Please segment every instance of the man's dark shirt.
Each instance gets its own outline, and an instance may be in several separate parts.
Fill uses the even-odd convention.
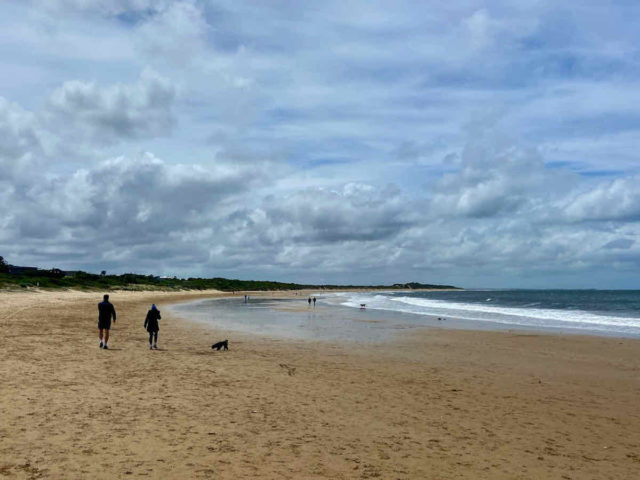
[[[110,321],[112,315],[114,323],[116,320],[116,314],[114,306],[108,301],[104,301],[98,304],[99,314],[99,320]]]

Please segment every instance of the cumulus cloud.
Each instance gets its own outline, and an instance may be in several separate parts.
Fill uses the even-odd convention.
[[[390,187],[382,189],[369,185],[351,183],[332,190],[321,188],[311,188],[297,191],[278,197],[271,195],[265,198],[259,208],[243,212],[236,212],[230,216],[228,225],[224,228],[232,234],[243,233],[238,237],[251,239],[260,238],[264,244],[293,245],[304,245],[335,244],[354,241],[360,242],[381,241],[397,235],[409,225],[408,215],[405,211],[398,192]]]
[[[512,214],[517,211],[527,208],[531,209],[533,202],[545,195],[545,190],[551,187],[548,183],[552,176],[545,169],[544,163],[536,151],[520,148],[496,138],[489,134],[486,138],[482,136],[472,140],[466,145],[462,152],[459,169],[452,173],[446,174],[436,185],[436,191],[432,201],[432,208],[436,214],[482,218],[502,214]]]
[[[224,203],[247,191],[260,177],[246,178],[243,171],[232,166],[205,168],[194,165],[169,165],[151,154],[147,153],[133,158],[121,157],[103,162],[91,169],[80,169],[70,176],[36,177],[30,189],[9,195],[2,210],[5,215],[4,243],[24,239],[10,248],[16,255],[29,250],[34,255],[40,247],[53,246],[62,242],[73,246],[77,262],[85,262],[96,256],[101,258],[109,252],[124,265],[135,260],[145,245],[150,250],[141,256],[148,260],[156,255],[158,251],[175,251],[195,242],[184,242],[205,230],[208,238],[221,228],[217,220],[225,210]],[[200,245],[199,250],[206,250],[206,245]]]
[[[0,97],[0,184],[4,189],[15,188],[21,184],[24,177],[33,171],[34,167],[38,166],[38,155],[41,150],[40,134],[35,116],[18,105]]]
[[[443,7],[411,2],[367,4],[366,12],[354,4],[329,0],[311,10],[305,5],[256,2],[54,0],[49,2],[4,2],[0,23],[7,49],[0,104],[0,252],[11,261],[64,267],[227,275],[298,280],[361,282],[416,279],[470,285],[501,284],[530,275],[567,272],[629,272],[640,262],[637,142],[637,61],[638,31],[619,19],[634,17],[625,6],[574,7],[570,13],[558,11],[552,2],[488,3],[481,9],[461,2]]]
[[[204,16],[201,8],[193,1],[182,1],[171,3],[157,10],[154,14],[149,16],[140,26],[138,31],[141,45],[152,57],[158,57],[182,64],[188,63],[196,55],[207,49],[206,36],[210,28]]]
[[[640,221],[640,215],[640,175],[626,178],[620,178],[598,184],[589,190],[580,192],[571,197],[566,203],[564,210],[568,218],[574,221],[597,220]]]
[[[150,153],[114,158],[64,174],[8,170],[12,160],[40,155],[36,117],[17,105],[3,102],[0,125],[5,139],[3,177],[8,188],[2,191],[0,244],[7,259],[33,259],[45,265],[127,271],[141,269],[148,272],[198,274],[227,272],[269,278],[275,272],[293,279],[312,262],[314,269],[303,276],[310,281],[385,282],[392,276],[399,281],[415,272],[455,280],[446,272],[470,269],[518,276],[560,267],[568,271],[583,271],[614,259],[616,268],[623,269],[638,261],[635,180],[592,180],[588,191],[579,177],[561,169],[548,168],[537,152],[510,143],[492,133],[482,132],[473,135],[450,171],[425,190],[411,191],[396,186],[361,182],[335,183],[320,187],[304,186],[295,172],[257,166],[248,159],[239,163],[220,160],[206,167],[192,164],[171,164]],[[290,179],[281,183],[283,173]]]
[[[107,144],[127,139],[146,138],[169,134],[174,122],[171,110],[177,90],[170,81],[149,70],[144,70],[136,83],[101,86],[93,82],[73,81],[66,82],[52,93],[47,107],[46,118],[52,128],[59,134],[66,129],[67,134],[77,140],[100,144]]]
[[[0,144],[0,157],[5,158],[19,158],[27,152],[32,150],[40,144],[35,126],[35,120],[34,115],[24,109],[17,104],[13,103],[0,96],[0,137],[2,141]]]

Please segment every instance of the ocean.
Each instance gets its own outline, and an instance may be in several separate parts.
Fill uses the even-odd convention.
[[[175,313],[225,331],[248,333],[273,337],[332,341],[337,340],[373,342],[385,341],[400,333],[423,327],[454,328],[477,330],[522,330],[640,338],[640,291],[568,290],[465,290],[459,291],[316,292],[317,308],[307,305],[307,297],[279,298],[253,298],[245,304],[243,296],[202,300],[169,306]],[[365,310],[359,307],[365,303]]]
[[[364,303],[368,309],[407,313],[423,317],[438,317],[465,321],[465,325],[484,329],[488,326],[519,327],[536,330],[551,330],[577,333],[640,337],[640,290],[534,290],[506,289],[502,290],[490,290],[386,292],[357,293],[345,292],[330,295],[327,299],[346,307],[358,308]]]

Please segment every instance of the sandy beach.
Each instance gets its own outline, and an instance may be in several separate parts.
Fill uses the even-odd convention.
[[[390,479],[637,479],[640,471],[640,341],[633,339],[523,333],[427,329],[382,345],[358,345],[276,340],[217,331],[164,312],[163,305],[221,294],[214,292],[110,292],[119,317],[111,332],[110,351],[98,349],[96,304],[101,300],[101,293],[52,291],[48,292],[0,292],[0,478],[33,479],[191,478]],[[143,324],[145,313],[153,301],[163,310],[158,351],[149,351]],[[228,337],[231,343],[229,352],[211,351],[210,344]]]

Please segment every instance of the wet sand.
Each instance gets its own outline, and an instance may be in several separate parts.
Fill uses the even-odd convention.
[[[353,345],[270,339],[218,331],[165,314],[160,323],[159,351],[149,351],[143,320],[151,301],[160,306],[215,293],[111,292],[118,314],[108,352],[98,348],[96,310],[101,294],[72,292],[0,292],[0,478],[217,478],[568,479],[635,479],[640,469],[640,341],[632,339],[427,329],[381,345]],[[211,351],[210,343],[230,336],[229,352]]]

